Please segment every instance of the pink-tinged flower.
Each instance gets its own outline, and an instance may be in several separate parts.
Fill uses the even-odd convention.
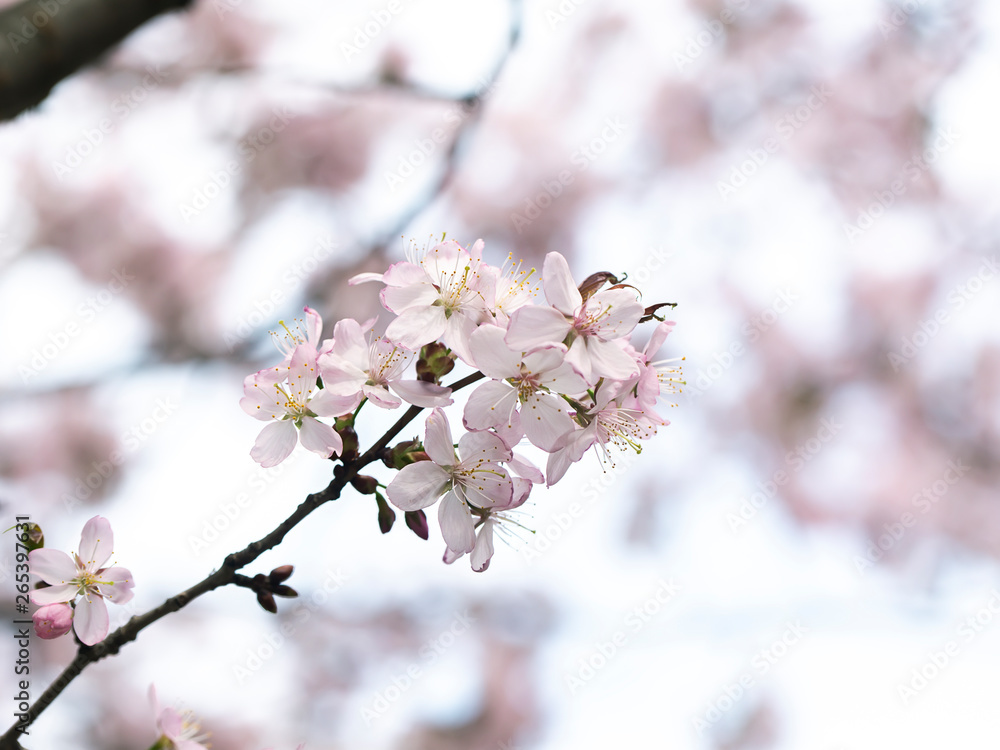
[[[316,416],[337,416],[350,412],[356,404],[351,399],[337,396],[325,389],[316,392],[317,374],[317,353],[310,344],[302,344],[294,349],[288,367],[270,368],[247,377],[244,382],[244,395],[239,404],[244,411],[259,420],[272,422],[261,430],[250,456],[263,467],[273,467],[288,457],[299,440],[305,448],[326,458],[343,450],[342,439],[332,427],[317,420]],[[284,376],[278,379],[273,374],[277,368]]]
[[[481,252],[477,242],[475,257],[453,240],[446,240],[427,250],[418,263],[403,262],[392,265],[380,279],[386,284],[381,293],[382,305],[398,315],[387,327],[386,338],[414,351],[433,341],[441,340],[468,364],[472,362],[468,347],[468,336],[487,316],[481,285]],[[375,279],[369,273],[352,279],[354,283]]]
[[[207,750],[210,746],[201,742],[208,739],[210,735],[202,732],[191,711],[179,712],[171,707],[161,708],[156,693],[155,686],[151,685],[148,693],[156,718],[156,727],[159,734],[157,742],[153,747],[157,750]]]
[[[525,306],[512,314],[505,341],[515,351],[529,351],[563,342],[569,347],[565,359],[591,386],[602,378],[621,380],[634,376],[637,371],[636,362],[624,350],[618,339],[628,335],[635,327],[644,313],[644,308],[637,300],[634,292],[624,288],[599,291],[584,300],[572,277],[568,264],[562,255],[554,252],[547,254],[543,268],[543,286],[550,306]]]
[[[619,399],[624,406],[639,410],[651,421],[665,426],[669,422],[655,412],[655,405],[662,394],[673,394],[681,391],[677,386],[685,382],[681,379],[683,367],[673,364],[685,358],[679,357],[662,360],[652,360],[675,325],[673,321],[664,321],[657,326],[642,352],[629,351],[633,352],[639,367],[639,375],[621,384],[620,393],[629,394],[623,399]]]
[[[603,461],[615,464],[608,450],[609,445],[620,450],[631,449],[638,453],[642,450],[641,441],[646,440],[656,434],[658,424],[664,424],[656,414],[656,421],[652,420],[641,410],[624,407],[618,400],[625,397],[616,384],[608,384],[599,389],[596,394],[596,402],[589,410],[577,412],[575,419],[582,427],[564,436],[558,449],[550,454],[545,472],[548,486],[552,486],[562,478],[571,464],[580,460],[589,447],[596,445]]]
[[[534,268],[523,270],[520,262],[514,263],[510,254],[502,267],[495,267],[484,263],[480,266],[482,295],[488,312],[492,317],[494,323],[506,329],[512,314],[520,308],[532,303],[538,292],[538,281]]]
[[[46,548],[37,549],[29,552],[29,570],[50,586],[32,591],[31,598],[36,605],[49,605],[76,601],[73,617],[73,627],[80,641],[87,645],[93,645],[106,638],[109,627],[109,616],[104,599],[120,605],[132,599],[134,585],[130,571],[122,567],[101,567],[113,554],[113,535],[109,522],[103,517],[95,516],[86,523],[82,532],[79,552],[71,557],[62,551]]]
[[[464,424],[470,430],[483,430],[502,426],[515,427],[517,422],[530,442],[545,451],[555,450],[559,439],[574,428],[567,405],[558,394],[577,395],[586,392],[587,384],[564,359],[565,347],[557,345],[524,355],[511,350],[504,341],[505,332],[496,326],[482,326],[471,335],[470,346],[476,364],[491,380],[481,385],[471,394],[464,411]]]
[[[397,507],[405,511],[417,510],[433,505],[443,494],[444,498],[439,506],[439,520],[443,536],[449,549],[461,553],[470,552],[475,544],[475,524],[470,507],[487,508],[509,504],[513,495],[513,482],[499,463],[512,459],[511,451],[499,436],[485,432],[467,432],[460,440],[456,453],[447,419],[442,409],[437,408],[427,417],[424,448],[430,459],[405,466],[390,483],[386,492],[389,500]]]
[[[72,629],[73,621],[73,609],[67,603],[53,603],[38,608],[32,616],[35,632],[41,639],[53,639],[66,634]]]
[[[442,386],[413,379],[402,379],[403,374],[415,355],[411,352],[380,337],[370,342],[366,340],[361,325],[353,319],[344,319],[336,324],[331,350],[319,357],[318,362],[325,390],[344,398],[353,400],[352,410],[365,398],[381,408],[397,408],[403,400],[421,407],[446,406],[452,404],[451,389]]]
[[[472,507],[472,512],[479,520],[475,524],[478,529],[470,556],[471,567],[476,572],[482,572],[486,570],[494,553],[494,528],[504,530],[500,523],[508,523],[518,526],[522,526],[507,511],[514,510],[526,501],[532,488],[532,482],[519,478],[512,479],[514,489],[510,502],[495,505],[489,508]],[[466,553],[447,547],[443,561],[450,565]]]

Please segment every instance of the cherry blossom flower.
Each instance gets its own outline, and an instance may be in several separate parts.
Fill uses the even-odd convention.
[[[509,502],[496,504],[488,508],[471,507],[472,513],[479,518],[475,540],[470,556],[471,567],[476,572],[482,572],[486,570],[494,553],[494,529],[504,522],[522,526],[506,512],[520,507],[528,499],[533,483],[527,479],[512,478],[514,490]],[[443,560],[449,564],[464,556],[465,552],[451,549],[447,547]]]
[[[498,327],[482,326],[471,335],[470,347],[477,365],[484,374],[493,379],[479,386],[471,395],[465,407],[464,424],[470,430],[482,430],[503,425],[514,426],[516,418],[531,444],[549,452],[555,450],[558,440],[574,428],[566,404],[557,394],[577,395],[586,392],[587,383],[564,361],[565,347],[558,345],[525,355],[511,350],[504,341],[505,332]]]
[[[246,413],[262,421],[273,421],[261,430],[250,456],[263,467],[273,467],[288,457],[299,440],[305,448],[327,458],[343,450],[342,438],[331,426],[317,421],[316,416],[338,416],[349,412],[357,404],[350,399],[337,396],[325,388],[314,394],[317,382],[317,352],[311,345],[307,343],[295,347],[288,367],[269,368],[247,377],[244,382],[244,395],[239,404]],[[284,377],[278,381],[272,374],[274,370],[283,371]]]
[[[375,274],[362,274],[351,279],[352,284],[379,279],[386,284],[381,293],[381,300],[386,309],[397,314],[387,327],[386,338],[408,349],[414,350],[439,339],[467,363],[473,362],[468,347],[469,335],[487,316],[482,289],[480,243],[474,245],[475,257],[453,240],[446,240],[427,250],[418,263],[402,262],[392,265],[380,279]]]
[[[71,557],[62,551],[46,548],[32,550],[29,554],[29,570],[50,586],[30,592],[32,601],[41,606],[75,601],[73,627],[78,638],[86,645],[93,645],[106,638],[109,627],[109,617],[105,599],[121,605],[132,599],[134,585],[131,572],[123,567],[101,567],[113,554],[113,534],[109,522],[101,516],[95,516],[86,523],[82,532],[79,552]]]
[[[638,323],[645,309],[636,299],[634,292],[624,288],[599,291],[584,299],[573,279],[568,264],[562,255],[554,252],[547,254],[543,268],[543,285],[546,297],[551,306],[524,306],[512,314],[505,341],[513,350],[530,351],[564,342],[568,348],[565,360],[592,386],[602,377],[620,380],[634,376],[638,369],[633,358],[626,353],[618,340],[630,333]]]
[[[413,379],[402,379],[403,374],[415,354],[380,337],[370,343],[364,338],[362,325],[352,319],[344,319],[336,323],[333,342],[329,351],[319,357],[318,362],[325,390],[352,401],[348,410],[355,408],[364,397],[381,408],[397,408],[403,400],[422,407],[446,406],[451,404],[450,389],[442,386]]]
[[[510,504],[513,493],[513,482],[500,463],[512,459],[511,451],[499,436],[486,432],[468,432],[460,439],[456,453],[447,417],[442,409],[436,407],[427,418],[424,449],[430,459],[405,466],[389,484],[386,493],[390,502],[405,511],[417,510],[430,506],[443,496],[439,509],[439,520],[443,536],[449,549],[459,553],[471,552],[475,544],[475,523],[469,506],[488,508]]]
[[[190,711],[180,712],[171,707],[161,708],[156,692],[155,686],[151,685],[148,693],[156,718],[156,727],[160,737],[150,750],[207,750],[210,746],[201,742],[208,739],[209,734],[201,732],[201,728]]]
[[[485,263],[481,264],[481,287],[486,309],[493,318],[495,324],[506,328],[513,312],[531,303],[538,292],[535,268],[523,270],[520,262],[514,264],[512,255],[509,255],[502,267],[491,266]]]
[[[54,639],[67,633],[72,629],[73,621],[73,608],[67,603],[54,603],[40,607],[33,613],[32,618],[35,632],[41,639]]]

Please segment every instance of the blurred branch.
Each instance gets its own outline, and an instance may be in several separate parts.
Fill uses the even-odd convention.
[[[377,459],[381,452],[424,408],[412,405],[384,435],[361,456],[335,466],[334,477],[326,488],[317,493],[310,494],[289,517],[263,538],[250,544],[241,551],[228,555],[220,568],[192,587],[168,599],[159,606],[140,616],[135,617],[95,646],[81,646],[73,660],[28,710],[26,722],[16,722],[0,739],[0,750],[23,750],[17,739],[87,666],[119,652],[122,646],[136,639],[141,631],[167,615],[179,610],[201,595],[230,584],[244,585],[237,571],[252,563],[265,552],[277,546],[294,527],[324,503],[338,499],[348,483],[357,476],[360,470]],[[455,392],[483,378],[482,372],[476,372],[457,381],[449,387]]]
[[[10,119],[43,101],[57,83],[104,54],[142,24],[165,12],[188,6],[191,0],[28,0],[0,10],[0,119]]]

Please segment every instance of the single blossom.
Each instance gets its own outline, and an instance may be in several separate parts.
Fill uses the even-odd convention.
[[[354,408],[365,398],[381,408],[397,408],[404,401],[422,407],[448,406],[452,403],[450,388],[413,379],[403,379],[403,374],[414,357],[414,353],[380,337],[370,342],[365,339],[364,332],[370,325],[363,326],[353,319],[345,319],[336,323],[333,342],[329,351],[319,357],[318,362],[325,390],[342,398]]]
[[[632,332],[644,313],[644,307],[637,301],[635,292],[625,288],[612,288],[597,292],[584,299],[573,279],[567,262],[561,254],[554,252],[547,254],[543,268],[543,287],[550,306],[528,306],[520,308],[511,317],[505,341],[514,350],[531,351],[563,342],[568,348],[565,359],[592,386],[601,378],[622,379],[632,377],[637,371],[636,363],[624,350],[620,339]]]
[[[156,718],[156,727],[159,734],[157,741],[151,750],[207,750],[211,746],[201,741],[208,739],[209,734],[202,732],[199,724],[190,711],[180,712],[171,707],[161,707],[156,693],[155,686],[151,685],[148,693]]]
[[[86,645],[93,645],[106,638],[109,627],[109,614],[104,599],[121,605],[132,599],[134,585],[130,571],[122,567],[102,567],[113,554],[113,534],[109,522],[103,517],[95,516],[86,523],[82,532],[79,551],[71,557],[62,551],[46,548],[35,549],[29,553],[29,570],[50,586],[30,592],[32,601],[41,606],[75,601],[73,625],[77,637]]]
[[[447,417],[442,409],[437,408],[427,417],[424,449],[431,460],[419,462],[403,467],[387,488],[388,500],[405,512],[428,507],[444,496],[439,506],[439,520],[443,536],[448,548],[460,553],[470,552],[475,544],[475,524],[470,507],[487,508],[509,504],[514,491],[511,478],[499,463],[512,459],[511,451],[499,436],[486,432],[468,432],[460,439],[456,453]]]
[[[408,261],[394,264],[380,278],[373,274],[364,274],[351,278],[351,284],[380,279],[386,284],[381,293],[381,300],[386,309],[397,314],[387,327],[386,338],[408,349],[414,350],[439,339],[467,363],[473,363],[468,347],[469,334],[488,316],[482,291],[481,250],[478,242],[473,248],[475,255],[452,240],[446,240],[427,250],[417,263]]]
[[[499,503],[488,508],[471,507],[473,515],[479,519],[475,524],[478,529],[470,556],[471,567],[476,572],[482,572],[487,569],[494,553],[494,528],[500,528],[500,523],[507,523],[521,527],[509,512],[521,506],[528,499],[533,483],[527,479],[513,478],[513,492],[510,502]],[[444,562],[450,564],[463,556],[465,552],[446,547]]]
[[[343,451],[342,437],[330,426],[317,420],[318,416],[338,416],[350,412],[353,407],[351,399],[337,396],[326,389],[317,390],[317,351],[308,343],[295,347],[289,365],[260,371],[244,380],[244,395],[239,404],[244,411],[259,420],[271,422],[261,430],[250,456],[263,467],[273,467],[288,457],[299,440],[305,448],[326,458]],[[273,370],[278,370],[283,376],[279,379],[274,377]]]
[[[300,345],[307,345],[317,352],[317,356],[327,352],[332,345],[332,340],[321,341],[322,319],[318,312],[307,306],[304,308],[305,318],[297,318],[290,324],[279,320],[280,330],[270,332],[272,340],[282,356],[282,361],[278,366],[260,371],[261,377],[277,381],[284,379],[295,351]]]
[[[38,608],[32,616],[35,632],[41,639],[53,639],[66,634],[73,628],[73,609],[68,603],[53,603]]]
[[[587,384],[564,359],[565,347],[561,345],[539,350],[526,355],[511,350],[504,341],[505,331],[495,326],[482,326],[471,335],[470,348],[480,370],[492,380],[480,385],[471,395],[465,407],[464,422],[468,429],[481,430],[503,426],[515,428],[518,424],[531,443],[548,452],[555,450],[559,439],[574,428],[566,403],[558,394],[577,395],[586,392]]]

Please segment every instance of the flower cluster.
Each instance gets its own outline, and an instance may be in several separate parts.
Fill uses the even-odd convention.
[[[681,372],[673,360],[658,361],[654,358],[674,324],[656,316],[661,305],[644,306],[636,289],[604,271],[577,285],[562,254],[548,253],[540,279],[545,302],[540,304],[536,273],[516,265],[493,266],[484,262],[482,240],[467,249],[448,239],[381,273],[355,276],[350,283],[381,282],[381,304],[394,315],[381,338],[369,333],[375,321],[341,320],[328,340],[320,341],[321,320],[306,307],[307,323],[294,330],[287,327],[279,345],[285,357],[280,365],[247,377],[241,406],[251,415],[268,422],[250,455],[264,466],[273,466],[291,454],[297,440],[326,458],[344,454],[343,433],[365,401],[382,408],[398,408],[403,402],[432,410],[426,420],[423,444],[408,443],[403,461],[397,453],[385,462],[399,471],[384,492],[392,504],[410,515],[436,504],[448,563],[468,553],[474,570],[485,570],[493,553],[493,530],[527,499],[534,485],[560,482],[570,466],[594,446],[603,460],[612,461],[611,448],[636,450],[667,421],[654,409],[661,395],[675,392]],[[451,391],[438,382],[459,360],[486,378],[468,397],[462,416],[466,432],[455,442],[444,408],[452,404]],[[523,440],[548,455],[544,473],[514,450]],[[642,349],[630,339],[639,322],[660,320]],[[384,532],[394,518],[376,485],[369,488],[379,501]],[[416,377],[404,377],[412,360],[417,359]],[[319,421],[319,417],[339,418],[332,426]]]

